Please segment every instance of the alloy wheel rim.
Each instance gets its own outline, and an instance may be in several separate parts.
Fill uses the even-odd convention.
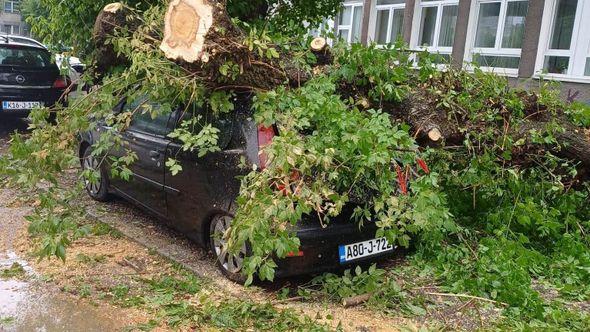
[[[86,178],[85,181],[85,186],[89,193],[94,196],[98,194],[100,190],[102,182],[102,176],[99,172],[99,178],[95,181],[91,181]],[[83,166],[84,170],[99,171],[99,164],[97,159],[92,156],[88,156],[84,159]]]
[[[230,226],[232,218],[228,216],[221,216],[223,217],[218,217],[215,223],[212,236],[215,253],[219,262],[225,270],[231,273],[238,273],[242,270],[244,258],[246,257],[246,245],[242,246],[239,252],[235,254],[230,253],[228,250],[227,240],[225,238],[227,231]]]

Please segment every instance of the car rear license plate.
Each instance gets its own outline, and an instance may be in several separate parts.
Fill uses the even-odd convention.
[[[349,262],[354,260],[379,254],[393,251],[395,248],[393,245],[389,244],[386,238],[382,237],[352,244],[344,245],[339,245],[339,251],[340,263],[344,263]]]
[[[39,107],[43,106],[43,103],[38,101],[3,101],[2,104],[2,109],[5,110],[30,110]]]

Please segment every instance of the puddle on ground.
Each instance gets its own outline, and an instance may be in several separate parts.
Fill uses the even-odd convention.
[[[10,252],[0,253],[0,271],[7,269],[17,262],[24,268],[26,275],[25,280],[9,279],[0,279],[0,331],[38,331],[43,332],[60,331],[113,331],[118,330],[116,322],[102,313],[97,308],[85,303],[81,303],[58,292],[50,290],[47,286],[40,282],[31,267],[14,253]]]

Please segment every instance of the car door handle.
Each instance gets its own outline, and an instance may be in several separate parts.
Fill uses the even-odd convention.
[[[159,158],[161,154],[159,153],[161,152],[153,150],[149,152],[149,156],[154,159]]]

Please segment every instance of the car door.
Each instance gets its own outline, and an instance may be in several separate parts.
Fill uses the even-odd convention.
[[[239,166],[241,157],[245,155],[243,149],[239,148],[239,143],[232,142],[234,127],[233,114],[220,117],[215,117],[205,109],[200,108],[189,111],[178,112],[178,118],[174,120],[178,124],[195,116],[201,119],[188,129],[194,134],[198,134],[206,123],[213,123],[213,127],[220,129],[218,144],[220,151],[209,153],[199,158],[198,151],[183,151],[181,142],[172,140],[168,148],[168,157],[178,160],[182,167],[182,171],[175,175],[166,170],[165,180],[169,219],[174,222],[174,226],[188,236],[198,241],[202,240],[203,224],[216,213],[226,213],[239,192],[240,182],[237,177],[240,172],[244,172]]]
[[[125,111],[133,112],[131,123],[127,130],[122,134],[123,146],[114,156],[125,156],[129,151],[137,155],[137,160],[129,166],[132,174],[129,180],[115,179],[112,185],[122,194],[148,209],[161,217],[167,217],[166,195],[164,189],[164,178],[166,150],[170,141],[167,136],[171,129],[169,125],[170,113],[159,115],[152,119],[152,110],[156,113],[160,105],[152,102],[143,97],[123,106]]]

